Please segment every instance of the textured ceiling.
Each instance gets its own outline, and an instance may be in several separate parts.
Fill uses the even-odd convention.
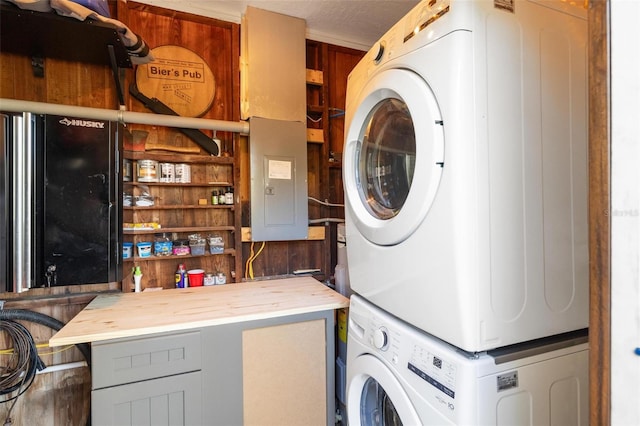
[[[417,4],[419,0],[343,0],[339,1],[319,0],[291,0],[287,1],[267,0],[228,0],[224,1],[204,0],[136,0],[142,3],[163,7],[238,23],[247,6],[251,6],[262,9],[304,19],[307,26],[307,38],[362,50],[367,50],[395,23]]]

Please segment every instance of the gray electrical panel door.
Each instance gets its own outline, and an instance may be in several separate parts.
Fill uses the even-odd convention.
[[[250,121],[250,134],[249,138],[251,178],[251,241],[281,241],[306,239],[308,235],[308,209],[306,128],[304,123],[296,121],[286,121],[252,117]]]

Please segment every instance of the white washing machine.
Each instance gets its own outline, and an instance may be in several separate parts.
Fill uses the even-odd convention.
[[[586,9],[558,0],[424,0],[385,34],[354,69],[348,78],[343,166],[348,263],[351,289],[392,314],[464,350],[474,352],[588,327],[587,150]]]
[[[348,335],[347,379],[347,415],[350,425],[408,425],[467,425],[480,426],[549,425],[576,426],[588,424],[588,347],[586,330],[571,332],[566,335],[493,351],[472,354],[464,352],[407,324],[355,295],[351,299]]]

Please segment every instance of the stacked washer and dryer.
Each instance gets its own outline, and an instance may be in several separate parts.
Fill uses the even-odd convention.
[[[588,423],[587,78],[587,23],[584,5],[558,0],[424,0],[387,32],[354,69],[348,79],[343,164],[347,251],[352,296],[348,323],[346,413],[350,425],[579,425]]]

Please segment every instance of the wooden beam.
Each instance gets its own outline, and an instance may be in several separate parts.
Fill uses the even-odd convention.
[[[324,240],[325,236],[325,226],[312,226],[308,228],[308,233],[307,240]],[[242,242],[252,242],[251,235],[251,227],[242,227]]]

